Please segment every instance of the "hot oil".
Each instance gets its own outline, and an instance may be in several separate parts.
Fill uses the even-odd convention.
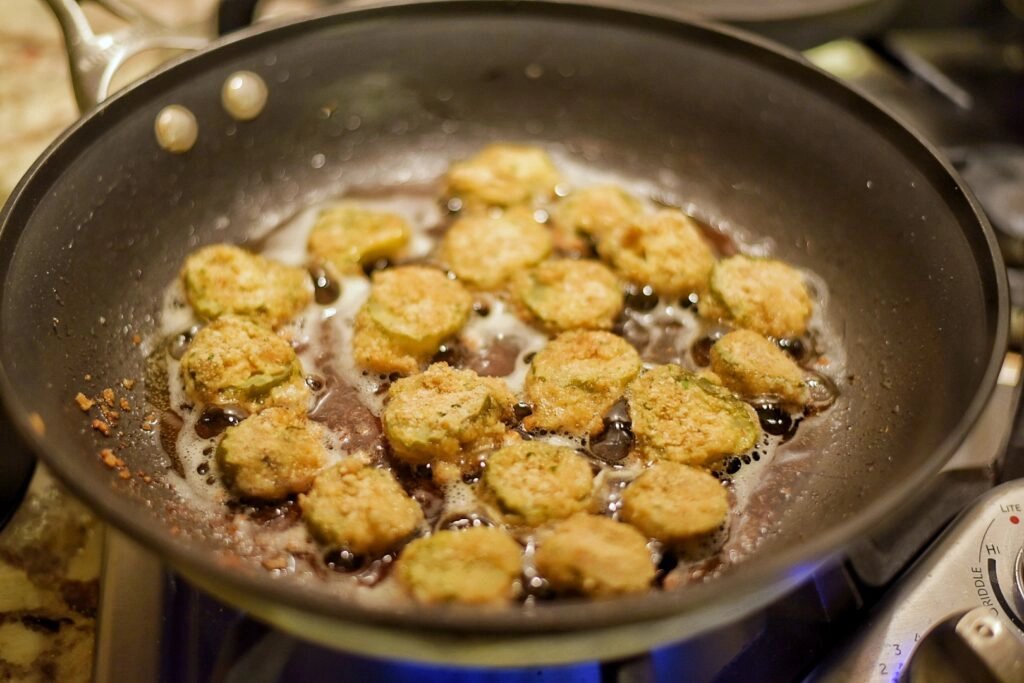
[[[305,246],[318,212],[344,201],[403,215],[412,227],[411,244],[395,264],[429,261],[437,243],[456,213],[440,206],[436,184],[364,189],[307,208],[248,243],[265,256],[310,270],[318,300],[282,332],[291,337],[312,387],[311,417],[325,426],[325,441],[332,462],[357,450],[368,454],[377,465],[391,468],[425,510],[424,535],[440,529],[493,524],[496,516],[477,499],[472,479],[439,487],[430,481],[430,471],[410,472],[392,463],[381,435],[379,420],[392,378],[357,368],[350,350],[353,318],[369,294],[369,280],[360,274],[335,279],[309,262]],[[228,508],[233,499],[224,486],[214,457],[219,434],[202,428],[203,417],[190,404],[181,385],[178,360],[164,349],[166,355],[170,412],[181,425],[176,435],[177,459],[184,476],[169,474],[168,478],[186,505],[216,520],[226,520],[224,540],[237,554],[261,561],[271,572],[338,586],[338,590],[374,585],[373,600],[397,598],[398,592],[387,570],[393,558],[348,558],[359,567],[338,561],[309,538],[297,515],[265,515],[261,509]],[[705,579],[746,558],[769,530],[758,507],[782,485],[773,475],[774,463],[799,461],[814,454],[784,443],[785,435],[764,434],[753,450],[717,465],[715,471],[730,494],[730,524],[680,557],[652,545],[652,556],[664,566],[661,574],[667,585]],[[499,296],[479,294],[471,317],[458,338],[448,341],[435,359],[502,377],[513,392],[521,396],[532,358],[549,337],[518,319]],[[696,315],[696,294],[673,300],[661,299],[641,286],[627,291],[627,306],[614,329],[636,347],[647,368],[671,361],[696,372],[707,363],[700,353],[701,342],[725,332]],[[562,435],[519,431],[525,437],[577,448],[588,457],[595,472],[594,509],[617,518],[623,488],[643,470],[627,450],[632,438],[625,406],[607,418],[605,432],[593,439],[574,439]],[[556,150],[552,152],[567,181],[558,191],[563,196],[573,188],[611,182],[649,200],[650,207],[677,206],[694,215],[694,208],[663,192],[660,186],[603,171]],[[801,359],[825,377],[844,377],[845,355],[839,338],[824,316],[828,303],[827,287],[812,273],[804,272],[814,293],[815,311],[810,324],[812,344],[824,354]],[[177,281],[166,289],[160,332],[186,346],[198,325]],[[753,240],[731,226],[700,224],[721,257],[738,252],[761,255],[771,252],[771,242]],[[544,599],[546,589],[530,563],[536,540],[531,530],[513,530],[527,550],[522,586],[526,601]],[[798,430],[816,429],[823,416],[802,419]],[[515,418],[518,423],[530,408],[525,402]],[[371,579],[359,573],[374,566]]]
[[[547,336],[524,323],[510,311],[508,305],[503,301],[494,299],[489,302],[487,315],[474,315],[467,324],[460,336],[464,343],[474,348],[485,348],[499,342],[507,340],[515,345],[515,362],[511,365],[512,371],[503,377],[506,383],[513,392],[520,394],[523,390],[526,375],[529,369],[529,359],[545,345]]]

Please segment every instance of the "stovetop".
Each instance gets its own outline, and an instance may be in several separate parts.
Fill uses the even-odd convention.
[[[390,661],[380,661],[332,651],[303,642],[246,617],[188,585],[112,530],[109,534],[96,663],[97,680],[231,681],[352,680],[396,680],[513,683],[529,681],[676,681],[683,671],[688,681],[800,681],[828,658],[833,664],[851,644],[871,640],[865,628],[899,607],[891,606],[892,595],[913,595],[907,579],[894,588],[893,581],[951,518],[997,483],[1024,477],[1024,420],[1017,419],[1022,357],[1009,353],[996,393],[971,436],[933,485],[927,508],[862,542],[844,562],[828,565],[792,594],[763,611],[710,634],[628,661],[555,668],[493,671],[442,668],[401,662],[401,651]],[[860,87],[924,133],[947,154],[973,188],[996,226],[1009,264],[1013,303],[1024,305],[1024,175],[1024,23],[1006,16],[984,29],[896,32],[869,41],[838,41],[807,52],[813,62]],[[924,633],[914,632],[910,641],[881,642],[879,653],[866,659],[847,656],[860,667],[846,671],[880,680],[898,680],[908,651]],[[826,667],[813,673],[814,679],[847,680]]]

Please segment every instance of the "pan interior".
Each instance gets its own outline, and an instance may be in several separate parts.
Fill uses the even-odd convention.
[[[420,609],[387,612],[318,594],[316,585],[297,590],[261,569],[232,563],[228,537],[204,532],[164,482],[170,464],[153,434],[140,430],[142,409],[122,416],[123,435],[107,439],[90,429],[72,397],[145,375],[145,351],[161,304],[158,296],[190,250],[208,242],[245,241],[314,201],[354,186],[414,183],[438,177],[449,163],[496,139],[555,146],[593,166],[656,184],[733,230],[770,239],[775,255],[818,273],[830,287],[829,323],[842,334],[849,361],[839,403],[800,446],[805,453],[765,510],[756,558],[701,588],[630,600],[628,613],[633,620],[743,597],[785,574],[779,558],[808,560],[834,547],[899,500],[949,453],[947,440],[991,383],[990,357],[1000,343],[1003,294],[987,235],[954,180],[916,139],[868,103],[792,59],[708,29],[597,9],[481,2],[387,9],[324,17],[231,42],[179,65],[118,96],[84,121],[33,170],[6,210],[0,235],[2,374],[12,391],[7,407],[22,419],[36,412],[45,425],[42,455],[64,479],[110,519],[191,568],[333,616],[493,630],[586,628],[622,620],[622,604],[566,604],[480,614]],[[268,107],[254,122],[236,123],[219,105],[223,79],[240,68],[260,72],[270,87]],[[157,148],[152,131],[155,114],[171,102],[188,106],[200,124],[198,144],[187,154],[170,155]],[[118,479],[96,455],[112,445],[131,470],[153,474],[155,483]]]

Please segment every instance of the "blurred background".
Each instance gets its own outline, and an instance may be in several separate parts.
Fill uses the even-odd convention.
[[[868,80],[872,87],[886,87],[886,77],[911,69],[939,94],[953,98],[955,104],[967,110],[962,82],[944,80],[941,69],[975,69],[975,73],[959,73],[964,78],[987,78],[984,71],[1024,73],[1024,49],[1017,39],[1024,30],[1024,0],[646,0],[649,4],[679,7],[751,30],[804,51],[819,65],[845,78]],[[28,165],[58,132],[77,117],[60,32],[43,0],[4,0],[4,21],[0,31],[0,199],[5,198]],[[212,36],[217,30],[217,0],[125,0],[160,23]],[[254,20],[299,16],[332,4],[332,0],[255,0],[239,3],[254,6]],[[130,61],[118,75],[114,86],[122,86],[159,64],[168,55],[146,53]],[[124,23],[95,2],[82,3],[97,32],[115,30]],[[1002,93],[1007,98],[1021,99],[1019,89]]]

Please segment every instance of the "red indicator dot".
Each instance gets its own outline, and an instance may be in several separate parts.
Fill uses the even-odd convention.
[[[1020,521],[1019,517],[1015,516],[1011,516],[1009,519],[1012,524],[1018,524]]]

